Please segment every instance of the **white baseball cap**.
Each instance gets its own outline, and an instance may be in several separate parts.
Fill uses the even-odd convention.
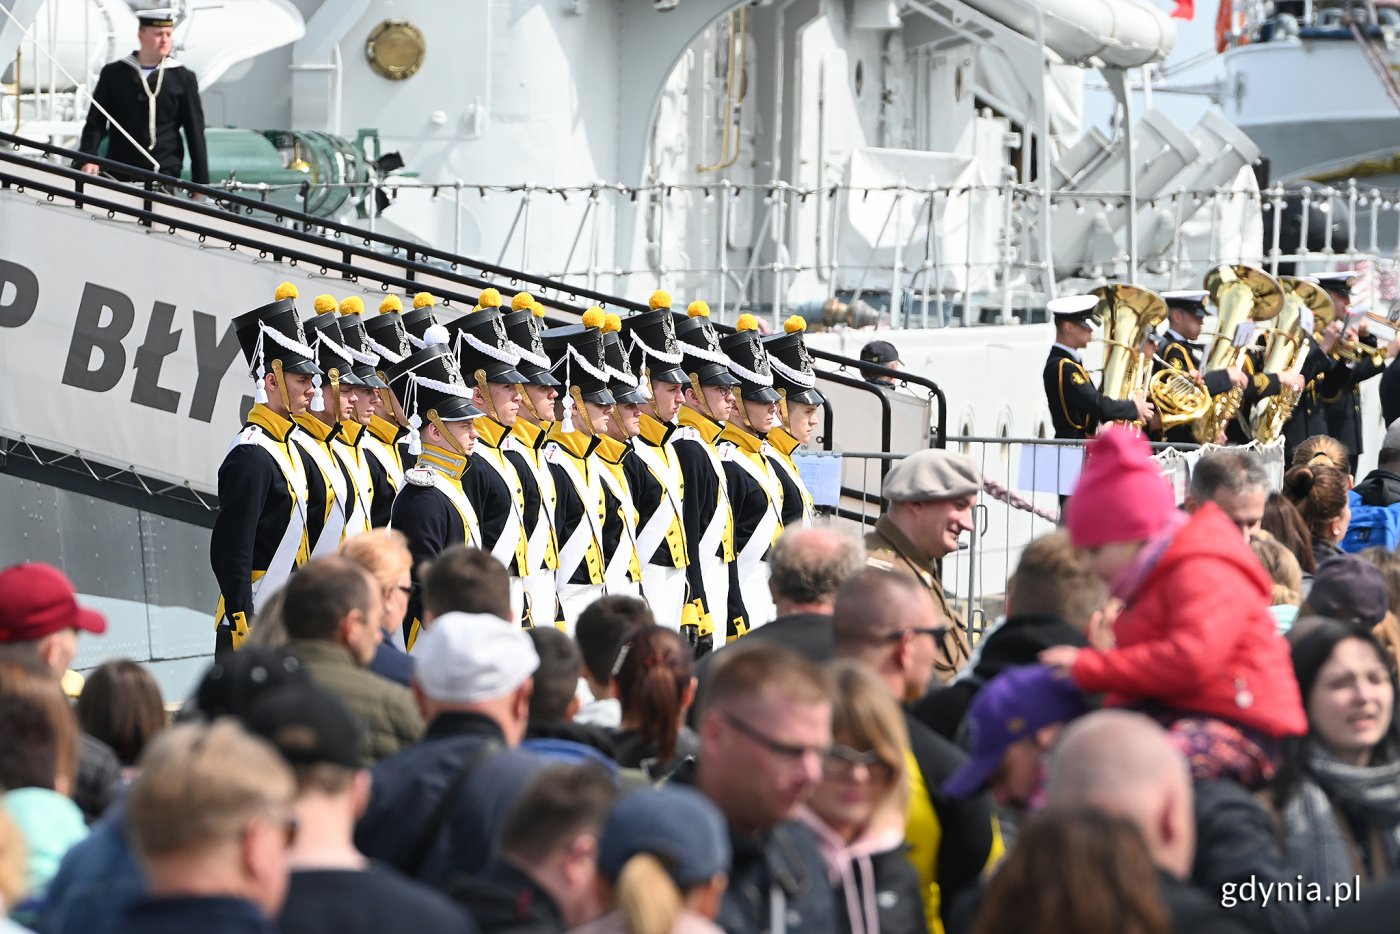
[[[415,665],[414,681],[428,698],[447,703],[475,703],[505,696],[520,687],[539,667],[539,659],[531,638],[516,625],[493,615],[452,612],[437,617],[415,643],[413,654]]]

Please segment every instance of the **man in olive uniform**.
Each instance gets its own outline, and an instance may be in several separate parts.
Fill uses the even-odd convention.
[[[892,466],[885,479],[883,495],[890,505],[865,540],[868,566],[911,574],[927,587],[950,631],[940,638],[935,671],[945,684],[963,667],[970,653],[966,623],[960,619],[948,601],[941,583],[939,561],[957,550],[959,536],[973,527],[972,512],[983,484],[979,470],[967,456],[946,450],[922,449],[902,459]]]
[[[314,394],[313,377],[319,372],[296,311],[296,289],[286,282],[277,290],[277,300],[233,319],[235,330],[256,385],[255,404],[218,470],[219,511],[210,538],[210,563],[221,593],[216,614],[216,655],[238,649],[248,636],[261,597],[275,593],[310,556],[306,525],[307,479],[304,461],[290,438],[296,426],[293,418],[307,411]]]
[[[497,290],[489,287],[480,294],[478,308],[446,325],[466,383],[472,387],[474,405],[487,415],[475,423],[478,436],[469,468],[462,485],[480,520],[481,547],[489,552],[510,572],[512,608],[516,619],[526,623],[524,578],[529,566],[523,513],[525,492],[515,466],[506,456],[507,443],[521,407],[520,385],[526,378],[514,368],[519,358],[507,336],[501,313],[501,296]]]
[[[827,400],[816,386],[816,376],[812,358],[805,345],[806,320],[794,314],[785,322],[784,333],[764,338],[764,344],[772,370],[774,388],[780,396],[779,407],[780,424],[768,433],[769,454],[782,488],[782,524],[785,529],[812,527],[814,518],[813,502],[792,455],[798,447],[812,443],[821,409]]]
[[[1085,439],[1093,436],[1102,424],[1113,421],[1141,421],[1145,424],[1152,416],[1152,407],[1143,395],[1135,395],[1129,400],[1111,400],[1098,391],[1083,364],[1080,352],[1092,341],[1094,330],[1101,322],[1095,311],[1099,300],[1094,295],[1075,295],[1054,299],[1046,305],[1054,318],[1056,337],[1043,372],[1043,381],[1056,439]]]
[[[645,398],[636,435],[630,442],[634,454],[629,480],[639,518],[637,549],[642,566],[642,590],[657,623],[672,628],[680,627],[693,644],[697,639],[698,613],[687,597],[688,548],[683,513],[685,488],[675,442],[679,430],[675,420],[682,404],[688,377],[680,368],[683,357],[676,340],[674,318],[669,306],[628,316],[622,320],[622,340]]]
[[[736,332],[721,339],[721,346],[740,385],[735,389],[736,411],[716,438],[716,449],[724,469],[734,523],[734,560],[730,567],[730,586],[728,598],[728,639],[736,638],[772,620],[775,611],[768,583],[769,573],[767,557],[773,543],[782,531],[782,485],[768,456],[767,435],[777,424],[779,395],[773,387],[772,370],[758,333],[756,317],[745,313],[736,324]]]
[[[416,465],[405,472],[404,483],[393,504],[391,526],[405,535],[413,558],[412,575],[416,585],[419,567],[453,545],[481,546],[481,534],[477,514],[461,487],[477,437],[474,421],[484,414],[472,404],[472,389],[465,384],[456,359],[446,345],[432,344],[389,366],[386,375],[397,404],[409,423],[409,451],[417,457]],[[404,628],[407,646],[411,649],[421,629],[422,609],[418,586],[410,597]]]

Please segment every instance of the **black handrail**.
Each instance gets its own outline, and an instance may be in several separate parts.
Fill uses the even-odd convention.
[[[808,348],[813,357],[835,363],[843,367],[854,367],[867,375],[872,374],[892,377],[897,380],[926,388],[938,402],[934,428],[934,442],[931,446],[939,449],[946,447],[947,430],[947,410],[946,395],[939,385],[932,380],[904,369],[895,369],[879,364],[856,360],[816,348]],[[884,447],[888,450],[888,436]],[[871,387],[875,391],[881,391],[876,387]]]

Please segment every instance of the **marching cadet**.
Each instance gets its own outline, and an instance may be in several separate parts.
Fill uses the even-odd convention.
[[[596,453],[607,469],[601,475],[607,493],[603,526],[605,565],[605,576],[610,594],[636,596],[641,594],[642,571],[636,545],[638,516],[630,481],[636,459],[630,443],[640,430],[641,406],[646,400],[626,358],[620,339],[621,319],[617,314],[605,314],[603,333],[605,368],[609,378],[609,390],[616,401]]]
[[[1092,437],[1103,423],[1114,421],[1141,421],[1146,425],[1153,413],[1153,408],[1144,396],[1138,394],[1127,400],[1110,400],[1097,390],[1083,365],[1080,351],[1088,345],[1101,321],[1094,312],[1099,300],[1093,295],[1075,295],[1053,299],[1046,305],[1055,320],[1056,337],[1043,372],[1043,381],[1056,439],[1084,439]]]
[[[446,345],[432,344],[391,365],[385,373],[398,407],[409,423],[409,451],[417,457],[416,466],[404,472],[404,484],[394,501],[391,526],[405,534],[413,558],[412,575],[416,584],[418,567],[458,543],[480,548],[481,536],[477,515],[462,486],[477,436],[475,422],[484,414],[472,404],[472,389],[464,382],[456,359]],[[406,643],[411,650],[421,627],[421,600],[416,586],[410,599],[405,622]]]
[[[606,431],[614,401],[609,389],[602,344],[603,312],[591,308],[583,317],[583,324],[548,329],[542,335],[542,342],[553,362],[555,375],[562,375],[565,394],[560,405],[561,417],[550,425],[544,451],[555,481],[557,498],[555,528],[558,541],[557,583],[561,610],[560,628],[572,637],[581,610],[606,593],[604,538],[603,528],[606,498],[602,474],[608,469],[595,454]]]
[[[216,655],[239,649],[248,636],[261,595],[275,593],[310,555],[306,532],[307,477],[304,462],[289,440],[296,426],[292,419],[308,409],[314,394],[313,377],[319,372],[296,311],[296,287],[286,282],[277,289],[275,301],[233,319],[234,328],[256,385],[255,404],[218,470],[219,511],[210,538],[210,562],[221,593],[216,615]]]
[[[376,404],[388,387],[376,372],[377,356],[368,352],[363,323],[360,316],[364,305],[358,297],[351,297],[340,303],[339,324],[344,347],[354,361],[351,370],[359,384],[348,392],[352,410],[350,416],[341,422],[341,429],[334,437],[333,448],[350,472],[362,505],[366,527],[388,526],[393,497],[401,480],[401,474],[391,480],[380,458],[388,459],[388,450],[381,445],[379,454],[369,452],[371,445],[379,443],[369,430],[378,416]],[[392,435],[397,434],[398,426],[385,422]],[[391,407],[383,411],[393,412]]]
[[[315,387],[309,410],[294,417],[299,429],[291,435],[307,462],[308,490],[307,529],[312,558],[335,553],[344,538],[368,530],[367,520],[350,470],[333,449],[334,438],[339,434],[342,420],[354,414],[350,392],[341,388],[355,386],[359,381],[352,373],[353,359],[340,341],[341,333],[334,311],[338,305],[330,295],[320,295],[315,300],[316,315],[304,323],[309,344],[315,352],[319,373],[313,379]]]
[[[558,394],[559,381],[550,372],[551,364],[540,337],[545,309],[528,293],[519,293],[512,299],[512,311],[502,316],[512,351],[520,357],[515,368],[525,379],[519,386],[521,405],[505,452],[520,479],[523,496],[521,518],[525,530],[527,566],[524,582],[531,625],[551,625],[559,619],[556,575],[558,560],[554,522],[557,499],[553,474],[543,457],[543,449]]]
[[[367,429],[368,436],[363,442],[364,449],[370,456],[371,473],[375,484],[375,494],[371,512],[372,526],[379,527],[389,524],[393,502],[402,485],[405,466],[404,451],[408,430],[393,394],[387,387],[387,369],[401,362],[411,353],[411,347],[398,310],[402,304],[396,296],[388,296],[381,302],[378,315],[362,320],[367,352],[377,357],[376,374],[386,387],[378,392],[374,406],[374,415]],[[353,295],[342,302],[342,316],[348,314],[359,316],[363,311],[363,302]]]
[[[693,645],[698,639],[698,612],[687,599],[688,548],[683,517],[684,483],[674,442],[679,432],[675,420],[682,403],[688,378],[679,366],[683,358],[675,336],[675,321],[668,300],[661,308],[628,316],[621,321],[623,342],[645,400],[639,417],[638,430],[630,442],[633,452],[628,476],[639,520],[637,551],[642,567],[642,590],[657,623],[675,629],[678,625]]]
[[[817,427],[821,408],[827,401],[817,388],[813,360],[805,345],[806,320],[794,314],[785,321],[783,334],[770,336],[763,341],[771,368],[774,388],[780,397],[778,410],[782,422],[768,433],[769,455],[783,489],[781,522],[784,528],[811,527],[814,519],[813,501],[792,457],[797,447],[810,444]]]
[[[697,656],[711,650],[716,623],[727,628],[729,568],[734,559],[734,529],[725,473],[714,443],[733,410],[736,380],[729,370],[729,360],[722,352],[705,301],[694,301],[687,307],[686,317],[675,324],[676,339],[683,356],[681,365],[687,382],[678,419],[681,429],[674,443],[684,485],[683,516],[688,553],[687,575],[691,600],[697,611]],[[670,296],[660,291],[651,297],[651,308],[670,308]]]
[[[1168,308],[1168,325],[1163,340],[1158,346],[1154,372],[1169,367],[1197,376],[1202,386],[1212,398],[1228,392],[1233,388],[1245,388],[1252,382],[1243,369],[1231,368],[1201,373],[1205,347],[1198,342],[1207,313],[1205,301],[1209,293],[1203,290],[1179,290],[1160,293]],[[1164,430],[1163,437],[1165,441],[1193,444],[1195,439],[1193,424],[1187,423]],[[1262,382],[1266,389],[1270,379],[1263,377]],[[1262,397],[1256,392],[1254,398]]]
[[[478,435],[470,469],[463,478],[463,488],[480,521],[481,546],[510,571],[512,608],[518,621],[526,622],[523,578],[528,568],[526,532],[522,517],[524,492],[514,464],[506,457],[505,447],[521,406],[520,385],[526,378],[514,368],[520,357],[512,351],[500,311],[501,297],[497,289],[487,288],[480,295],[477,308],[446,326],[465,379],[472,388],[473,404],[486,414],[474,424]]]
[[[729,639],[736,638],[772,620],[775,611],[768,583],[767,554],[782,531],[782,485],[768,456],[767,435],[777,422],[779,395],[773,387],[772,370],[758,332],[758,320],[751,314],[742,314],[736,323],[736,332],[720,340],[721,346],[740,385],[734,389],[735,413],[716,438],[716,448],[726,476],[733,517],[735,558],[730,567],[730,588],[728,598]]]

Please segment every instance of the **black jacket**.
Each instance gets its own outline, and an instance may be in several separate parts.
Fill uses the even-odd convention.
[[[850,914],[854,911],[863,921],[867,898],[875,905],[879,934],[926,934],[930,929],[925,916],[918,874],[907,858],[905,845],[868,857],[868,867],[865,860],[855,860],[851,866],[856,890],[848,894],[844,886],[838,886],[835,893],[837,907],[838,933],[849,934],[853,931]]]
[[[958,742],[960,729],[972,700],[984,685],[1007,668],[1035,664],[1041,651],[1056,645],[1087,646],[1087,641],[1081,631],[1055,615],[1012,616],[986,635],[974,651],[972,666],[946,687],[937,688],[911,706],[911,711],[917,719],[947,739]]]
[[[80,138],[79,151],[95,155],[104,136],[108,137],[107,158],[150,171],[155,171],[142,151],[135,148],[125,135],[111,127],[108,120],[96,105],[100,104],[159,163],[159,173],[177,177],[181,175],[186,143],[189,148],[192,181],[206,185],[209,180],[202,108],[196,76],[191,70],[170,59],[161,71],[144,76],[134,53],[104,66],[93,90],[91,106]],[[143,81],[152,92],[157,90],[155,120],[156,138],[151,146],[147,92],[141,88]]]
[[[511,866],[495,862],[477,877],[462,875],[455,877],[450,889],[451,896],[470,912],[483,934],[562,934],[566,929],[560,910],[550,896],[530,877]]]
[[[1138,417],[1137,407],[1131,402],[1108,399],[1100,393],[1082,364],[1061,347],[1052,345],[1043,373],[1043,382],[1056,438],[1079,439],[1092,437],[1102,423],[1113,421],[1135,421]]]
[[[373,789],[370,802],[356,829],[355,845],[366,855],[401,870],[451,782],[468,758],[489,740],[504,741],[500,727],[490,718],[473,713],[451,712],[437,715],[429,724],[423,740],[378,763],[373,770]],[[491,856],[507,811],[531,778],[546,765],[545,760],[521,750],[504,747],[478,765],[460,793],[450,819],[443,826],[417,878],[441,889],[452,872],[479,873]]]
[[[1400,474],[1383,468],[1377,468],[1369,473],[1355,486],[1355,490],[1365,505],[1376,506],[1389,506],[1400,502]]]
[[[1357,892],[1350,893],[1350,901],[1344,906],[1337,900],[1332,905],[1333,911],[1327,914],[1315,929],[1320,934],[1393,934],[1397,928],[1397,920],[1400,916],[1400,879],[1391,879],[1365,888],[1364,895],[1358,896]]]

